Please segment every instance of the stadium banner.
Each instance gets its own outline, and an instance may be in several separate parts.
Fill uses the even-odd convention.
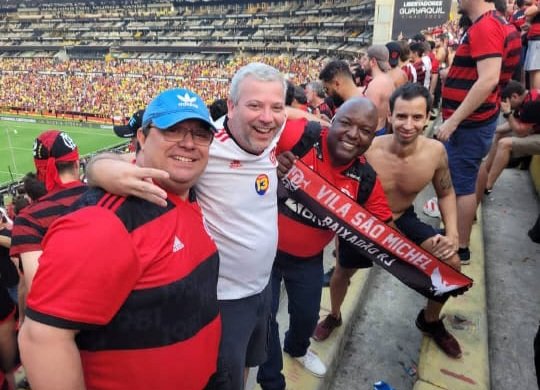
[[[34,119],[24,118],[16,117],[12,117],[0,116],[0,120],[7,121],[19,122],[30,123],[36,123],[36,120]]]
[[[450,19],[451,0],[396,0],[394,3],[394,12],[392,32],[392,39],[396,40],[400,37],[407,38],[411,38],[416,34],[424,30],[433,28],[444,24]]]
[[[351,244],[361,257],[367,258],[385,269],[406,285],[428,298],[443,303],[450,294],[461,294],[473,285],[473,280],[448,265],[413,243],[402,234],[379,220],[352,199],[325,180],[302,162],[298,160],[287,175],[281,181],[289,196],[302,204],[313,212],[319,219],[322,226],[335,232],[336,236]]]
[[[0,116],[0,120],[5,121],[18,122],[43,124],[57,126],[62,126],[66,125],[76,127],[94,128],[99,129],[110,130],[114,129],[112,125],[106,125],[95,122],[86,122],[79,120],[70,120],[68,119],[60,120],[41,118],[35,118],[37,119],[22,117]]]

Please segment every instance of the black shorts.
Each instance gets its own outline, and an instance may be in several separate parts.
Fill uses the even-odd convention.
[[[437,230],[430,225],[420,220],[414,210],[414,206],[410,206],[395,222],[395,224],[402,233],[410,240],[419,246],[428,239],[438,234]]]
[[[414,210],[414,206],[410,206],[398,219],[394,221],[396,225],[403,235],[416,244],[420,245],[426,240],[438,234],[437,230],[430,225],[425,223],[420,220]],[[344,268],[370,268],[373,264],[371,260],[359,254],[354,248],[354,247],[340,240],[339,242],[338,257],[340,266]]]

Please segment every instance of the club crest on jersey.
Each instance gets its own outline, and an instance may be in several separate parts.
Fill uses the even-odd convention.
[[[274,147],[271,151],[269,155],[269,158],[271,162],[273,165],[277,165],[276,151],[276,147]]]
[[[265,174],[261,174],[256,178],[255,183],[255,189],[257,193],[258,194],[262,196],[266,193],[269,187],[269,177]]]

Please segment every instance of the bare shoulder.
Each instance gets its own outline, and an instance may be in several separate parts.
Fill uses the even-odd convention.
[[[368,150],[367,153],[374,152],[379,152],[383,151],[388,148],[392,140],[392,134],[389,134],[380,136],[374,138],[371,145]]]
[[[437,140],[423,136],[422,135],[421,139],[424,144],[423,148],[424,150],[428,150],[438,155],[446,154],[446,150],[443,143]]]
[[[394,83],[392,78],[389,74],[385,73],[380,75],[379,75],[372,80],[370,84],[370,88],[375,87],[373,86],[377,87],[373,89],[375,89],[377,93],[384,93],[388,91],[388,89],[394,90]]]
[[[371,165],[377,165],[377,162],[381,160],[381,156],[385,155],[386,143],[387,145],[385,138],[388,136],[383,136],[375,137],[372,142],[370,146],[364,154],[367,159]]]
[[[423,143],[422,150],[426,153],[426,157],[438,168],[440,168],[447,164],[447,156],[446,149],[443,143],[437,140],[424,137],[422,137]]]

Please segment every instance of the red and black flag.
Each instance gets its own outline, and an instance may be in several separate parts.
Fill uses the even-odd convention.
[[[412,242],[401,233],[383,223],[348,196],[332,185],[300,161],[297,161],[282,182],[291,197],[308,208],[321,220],[324,227],[334,231],[339,238],[343,239],[354,247],[360,255],[381,266],[405,284],[430,299],[441,302],[445,301],[448,296],[462,293],[472,286],[473,280],[454,269]]]

